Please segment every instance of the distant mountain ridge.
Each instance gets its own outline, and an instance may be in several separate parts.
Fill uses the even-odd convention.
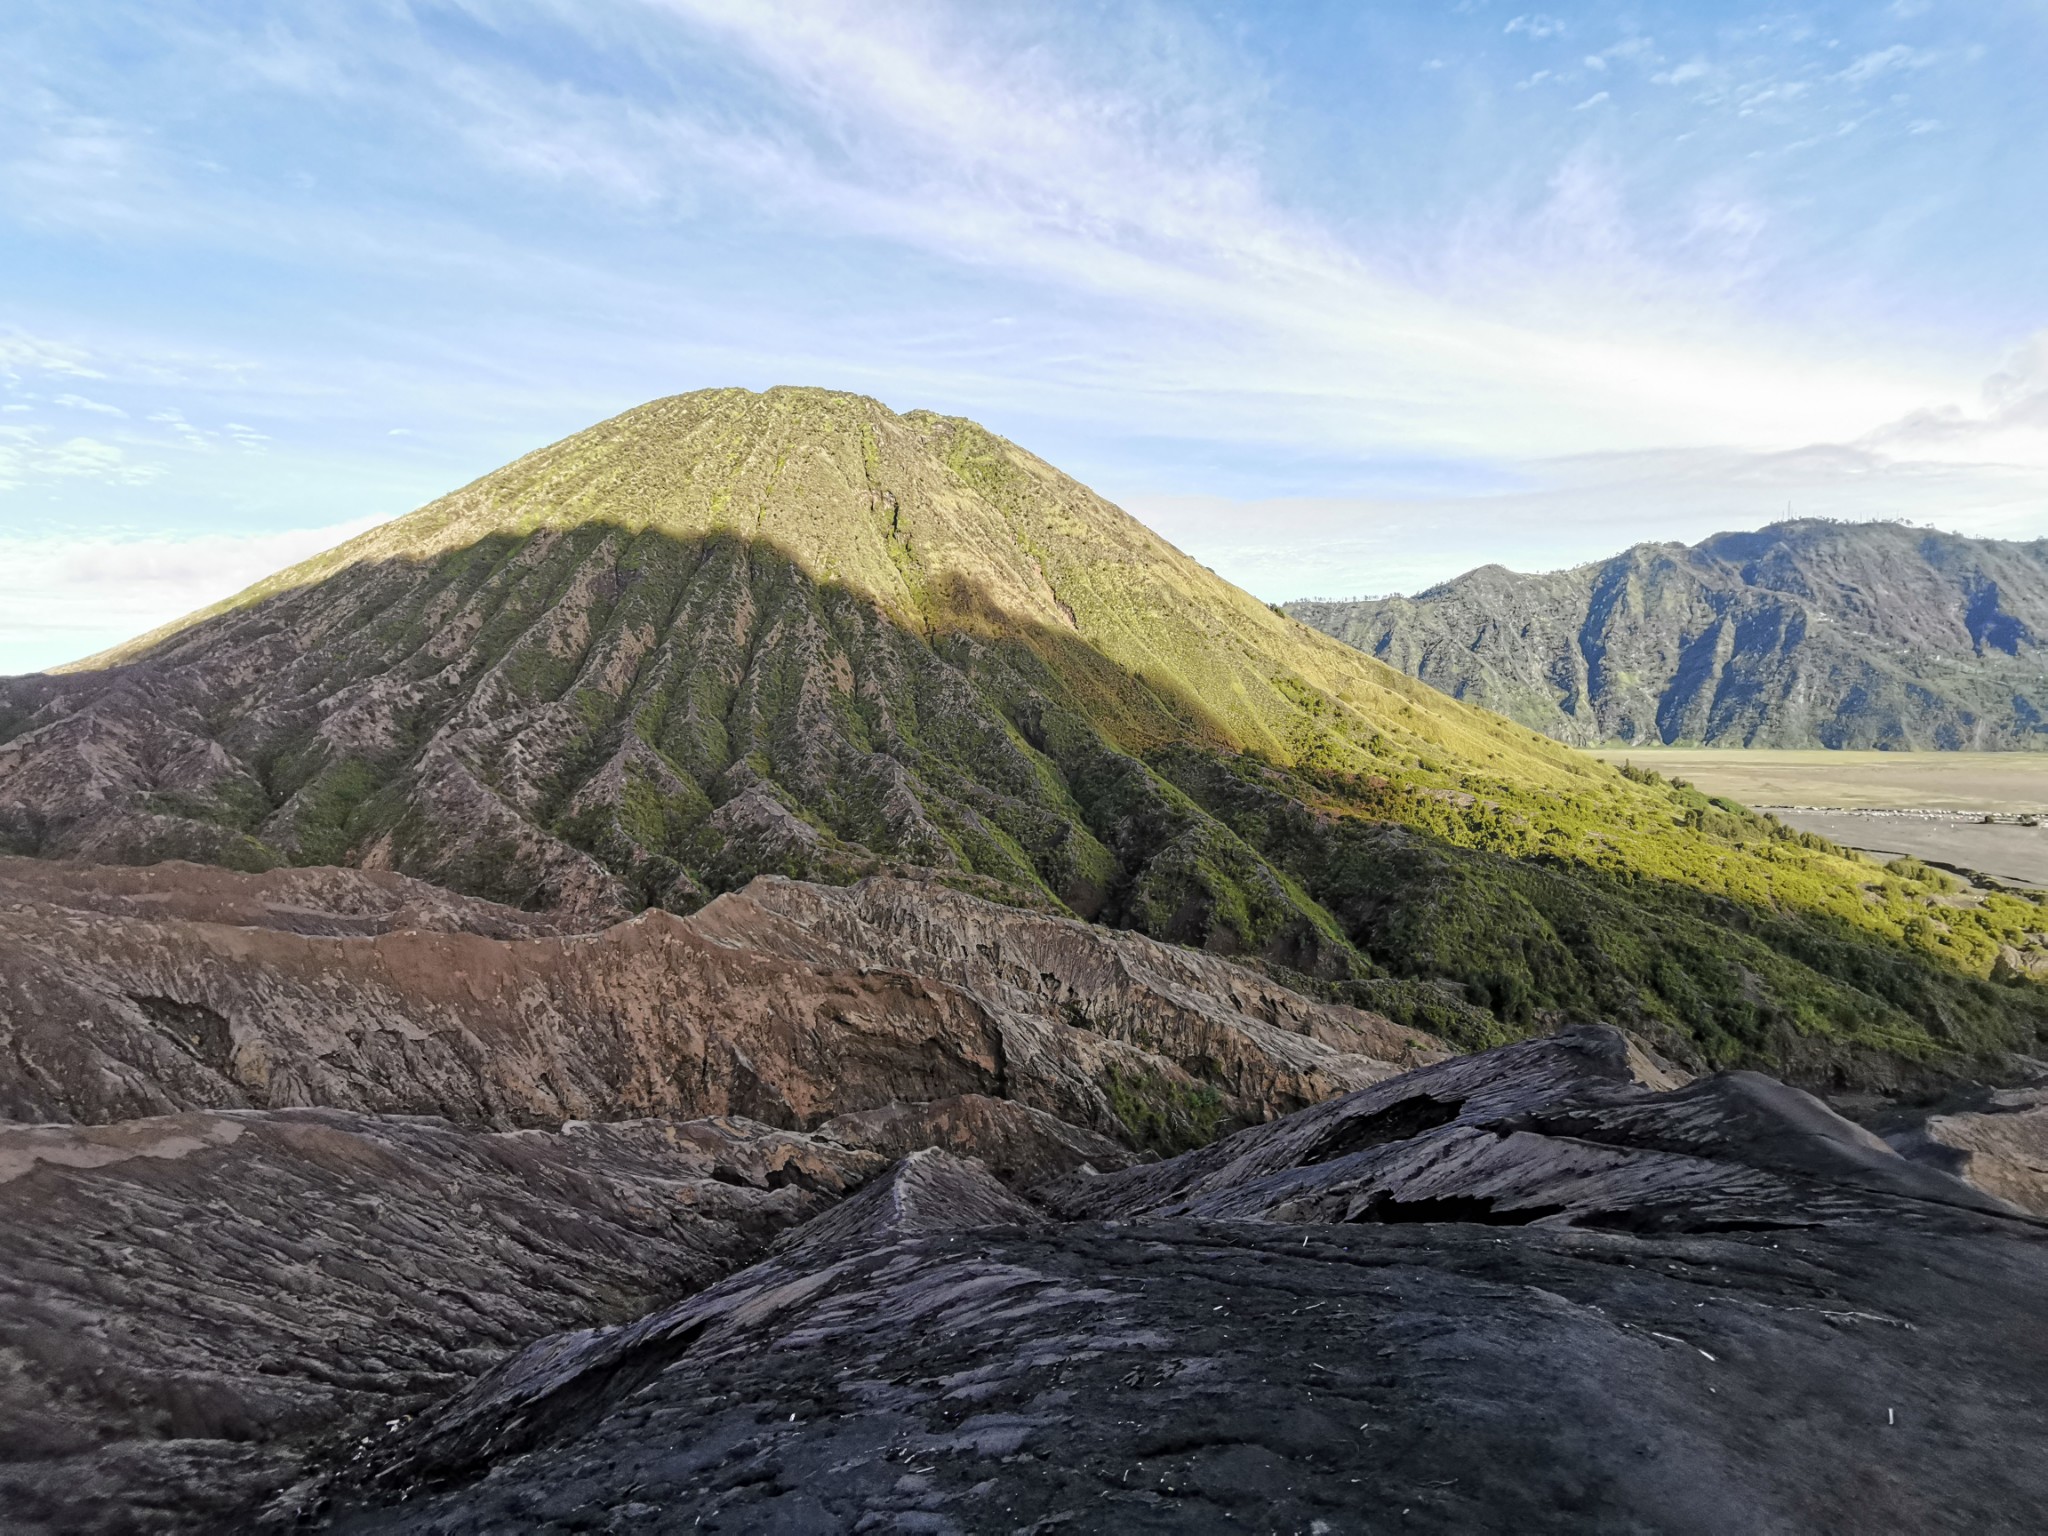
[[[1798,519],[1684,545],[1645,543],[1606,560],[1553,573],[1521,574],[1490,564],[1412,597],[1288,603],[1288,613],[1461,700],[1482,705],[1572,745],[1638,744],[1911,749],[2012,749],[2048,745],[2048,540],[2017,542],[1970,538],[1895,524]]]

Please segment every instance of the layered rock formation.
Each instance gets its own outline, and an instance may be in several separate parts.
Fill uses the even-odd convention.
[[[334,869],[243,874],[185,864],[111,868],[1,859],[0,867],[0,1422],[0,1497],[11,1531],[207,1530],[230,1526],[379,1423],[401,1419],[551,1328],[617,1321],[717,1280],[905,1154],[936,1146],[977,1157],[1017,1186],[1130,1166],[1141,1147],[1185,1145],[1441,1055],[1433,1040],[1353,1008],[1314,1001],[1211,955],[886,878],[830,890],[766,878],[683,919],[659,910],[599,934],[559,934],[544,921],[391,874]]]
[[[1605,1028],[1459,1058],[1377,1016],[1309,998],[1215,956],[895,879],[831,888],[765,878],[684,918],[656,911],[602,933],[560,934],[390,875],[73,867],[0,863],[0,1084],[25,1123],[0,1128],[0,1501],[23,1532],[593,1529],[1227,1529],[1249,1516],[1342,1529],[1398,1507],[1443,1528],[1719,1529],[1747,1509],[1762,1529],[1937,1528],[1947,1519],[1989,1530],[2037,1498],[2043,1416],[2023,1386],[2043,1365],[2026,1326],[2048,1263],[2041,1225],[1753,1073],[1684,1082]],[[1143,1158],[1249,1122],[1237,1135],[1162,1162]]]
[[[765,1262],[634,1324],[541,1341],[434,1411],[379,1436],[357,1470],[282,1501],[342,1531],[1170,1530],[2025,1531],[2048,1495],[2048,1414],[2033,1387],[2048,1364],[2048,1339],[2032,1322],[2048,1267],[2048,1228],[1945,1175],[1907,1162],[1801,1093],[1744,1073],[1658,1093],[1635,1082],[1619,1035],[1586,1030],[1422,1069],[1172,1161],[1064,1183],[1025,1205],[974,1167],[932,1152],[901,1162],[886,1182],[791,1234]]]
[[[1715,536],[1697,545],[1642,544],[1604,562],[1531,576],[1488,565],[1412,597],[1288,604],[1288,612],[1432,686],[1574,744],[1719,744],[1766,747],[1977,749],[2039,746],[2048,723],[2041,654],[2048,627],[2048,543],[1971,539],[1889,523],[1849,524],[1804,520]]]
[[[279,877],[200,872],[178,899],[137,905],[134,876],[73,869],[59,882],[28,861],[0,861],[0,1005],[0,1114],[16,1120],[106,1121],[200,1108],[322,1106],[388,1114],[433,1114],[474,1126],[554,1125],[568,1119],[737,1114],[797,1129],[848,1111],[977,1094],[1009,1099],[1130,1144],[1174,1149],[1360,1085],[1441,1051],[1433,1038],[1345,1005],[1319,1003],[1224,961],[1078,922],[1023,913],[945,891],[880,879],[837,890],[766,878],[686,919],[657,910],[596,935],[499,939],[475,930],[518,921],[476,903],[449,906],[445,926],[336,938],[319,931],[382,901],[431,916],[434,897],[417,883],[331,870],[281,910],[265,901]],[[255,925],[198,920],[210,899]],[[164,865],[150,877],[162,895],[183,871]]]
[[[1969,1089],[1932,1110],[1884,1116],[1896,1124],[1882,1127],[1887,1141],[1903,1155],[1953,1174],[2037,1216],[2048,1218],[2048,1087],[2037,1084],[2029,1087]]]

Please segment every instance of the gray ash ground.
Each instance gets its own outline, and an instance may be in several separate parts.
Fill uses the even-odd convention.
[[[473,1483],[342,1520],[343,1531],[1316,1531],[1780,1531],[2021,1530],[2044,1505],[2041,1335],[2013,1337],[2015,1266],[1958,1232],[1947,1264],[1925,1270],[1887,1236],[1672,1239],[1456,1225],[1296,1234],[1244,1225],[1174,1223],[1140,1232],[1084,1225],[1054,1236],[917,1237],[864,1256],[816,1302],[748,1331]]]
[[[1910,856],[1965,875],[1982,874],[2003,885],[2048,889],[2048,828],[2034,815],[2001,814],[1987,821],[1987,813],[1928,809],[1866,808],[1858,809],[1796,806],[1768,808],[1779,820],[1799,830],[1816,833],[1836,843],[1887,859]]]
[[[2048,1499],[2048,1330],[2037,1321],[2048,1265],[2048,1226],[1896,1156],[1803,1096],[1743,1073],[1659,1095],[1627,1082],[1618,1035],[1591,1031],[1423,1069],[1177,1160],[1056,1186],[1035,1209],[1019,1204],[971,1163],[927,1152],[790,1238],[766,1261],[637,1324],[551,1339],[369,1448],[358,1467],[320,1492],[299,1490],[306,1520],[346,1532],[651,1531],[799,1532],[1488,1531],[1831,1532],[2036,1530]],[[1450,1120],[1414,1111],[1419,1097],[1453,1107]]]

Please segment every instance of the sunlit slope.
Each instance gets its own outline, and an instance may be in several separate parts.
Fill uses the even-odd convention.
[[[0,827],[19,850],[77,856],[387,864],[474,892],[603,921],[653,902],[684,909],[763,870],[840,880],[886,865],[1271,962],[1461,1039],[1487,1038],[1575,1012],[1632,1021],[1700,1060],[1767,1059],[1790,1070],[1878,1072],[1884,1059],[1942,1063],[2035,1038],[2035,991],[1987,980],[2040,922],[2030,903],[1962,901],[1660,782],[1640,782],[1400,675],[1233,588],[1076,482],[972,423],[817,390],[711,391],[655,402],[567,439],[203,613],[53,678],[0,684]]]
[[[992,632],[1025,640],[1091,692],[1107,725],[1132,749],[1186,737],[1191,726],[1224,745],[1362,770],[1374,764],[1354,739],[1377,729],[1473,761],[1494,760],[1518,777],[1562,786],[1588,777],[1573,755],[1486,712],[1458,704],[1265,605],[1186,556],[1084,486],[970,421],[919,411],[900,416],[869,398],[807,389],[705,391],[650,403],[530,455],[441,500],[268,579],[212,608],[75,666],[94,669],[136,657],[211,616],[326,579],[351,566],[395,560],[424,563],[498,537],[572,531],[593,524],[693,541],[724,535],[782,550],[806,577],[866,596],[908,628]],[[1068,641],[1077,637],[1107,669],[1090,665]]]

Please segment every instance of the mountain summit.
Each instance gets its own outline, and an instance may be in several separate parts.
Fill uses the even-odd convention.
[[[1488,565],[1412,597],[1289,604],[1289,613],[1442,690],[1574,744],[1693,744],[1777,747],[1971,749],[2040,746],[2048,735],[2048,540],[2020,543],[1975,539],[1892,524],[1796,520],[1750,532],[1718,534],[1697,545],[1642,544],[1607,560],[1555,573],[1527,575]]]
[[[61,673],[0,682],[0,851],[109,862],[356,864],[399,871],[592,928],[655,905],[685,912],[763,872],[836,882],[894,870],[1255,960],[1463,1044],[1483,1044],[1571,1014],[1622,1018],[1692,1061],[1762,1060],[1799,1073],[1884,1074],[2032,1043],[2040,1009],[2031,995],[1980,981],[2040,924],[2031,903],[1938,894],[1684,789],[1627,777],[1385,667],[1234,589],[1077,482],[973,423],[825,390],[707,391],[654,402],[558,443],[198,615]]]

